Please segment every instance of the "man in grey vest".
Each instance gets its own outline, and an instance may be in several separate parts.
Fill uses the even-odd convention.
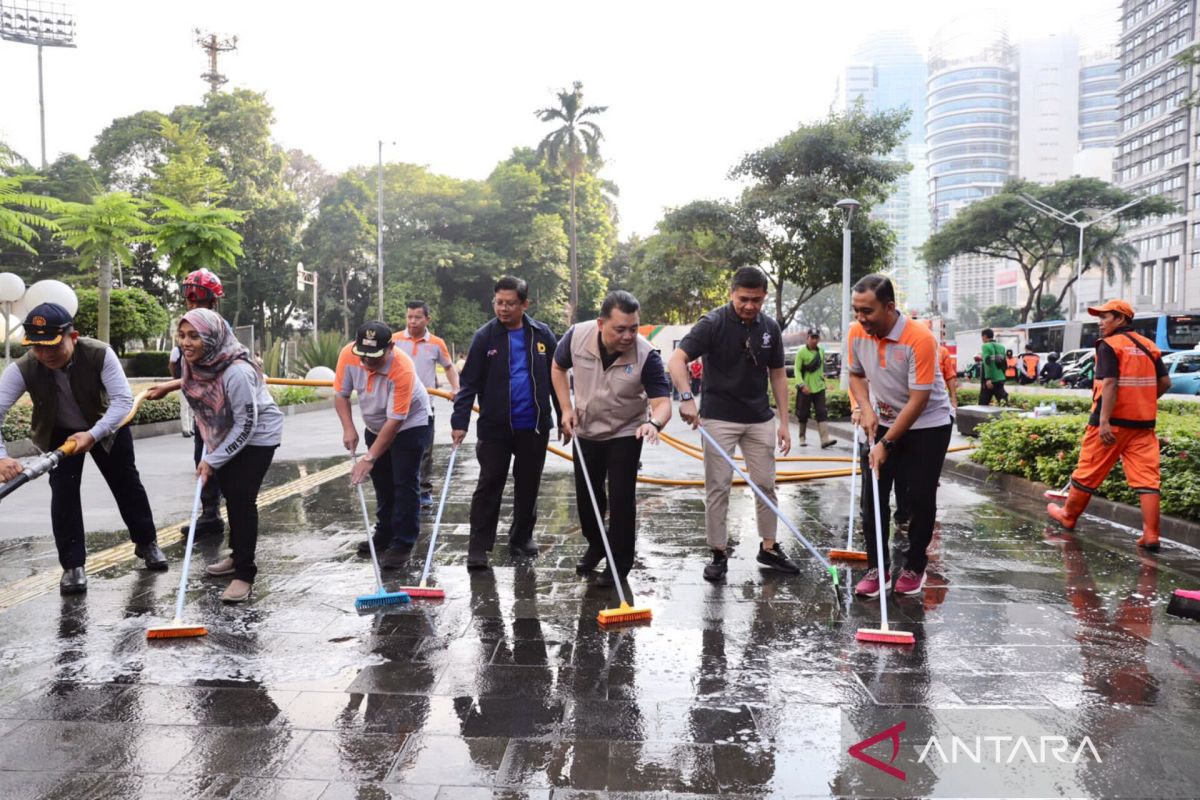
[[[577,437],[601,514],[610,517],[607,526],[616,572],[624,579],[632,567],[635,555],[637,470],[643,442],[657,443],[657,435],[671,417],[670,387],[660,354],[639,333],[639,303],[631,293],[613,290],[603,301],[598,320],[575,324],[558,343],[550,376],[561,408],[564,435]],[[589,549],[575,567],[578,574],[590,574],[606,555],[581,465],[574,464],[578,514]],[[604,572],[596,583],[606,586],[613,585],[611,569]],[[571,401],[570,369],[574,380],[574,406]]]
[[[85,454],[89,452],[113,494],[138,556],[150,570],[166,570],[168,561],[156,543],[156,528],[148,499],[135,464],[131,433],[119,424],[133,406],[132,393],[115,353],[104,343],[80,336],[74,329],[72,316],[61,305],[46,303],[35,307],[24,320],[25,344],[32,349],[0,374],[0,423],[23,393],[29,392],[33,406],[31,439],[41,450],[48,451],[73,440],[76,449],[50,473],[52,526],[63,574],[59,590],[65,594],[86,592],[87,584],[85,569],[86,551],[80,489]],[[11,480],[21,473],[21,464],[8,456],[0,440],[0,481]]]

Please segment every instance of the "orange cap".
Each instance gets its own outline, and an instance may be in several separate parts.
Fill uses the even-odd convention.
[[[1088,313],[1093,316],[1099,316],[1106,312],[1115,312],[1121,314],[1131,321],[1134,317],[1134,312],[1130,303],[1124,300],[1116,299],[1112,299],[1099,306],[1087,308]]]

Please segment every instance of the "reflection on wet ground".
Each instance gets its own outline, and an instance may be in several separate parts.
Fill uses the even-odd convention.
[[[353,598],[373,587],[369,564],[356,556],[355,500],[343,480],[335,481],[265,510],[255,600],[243,609],[220,605],[220,584],[192,574],[186,616],[211,630],[206,638],[146,642],[146,627],[170,617],[176,578],[121,566],[94,578],[84,599],[45,594],[0,614],[0,798],[150,797],[323,798],[641,798],[1072,794],[1094,796],[1197,796],[1200,774],[1194,755],[1200,720],[1200,626],[1163,614],[1171,589],[1200,583],[1200,556],[1172,547],[1156,558],[1137,557],[1128,532],[1088,518],[1076,536],[1047,530],[1033,504],[946,481],[941,490],[943,512],[924,595],[891,604],[897,626],[916,632],[917,646],[901,650],[857,644],[853,632],[878,621],[878,606],[848,599],[846,583],[835,591],[810,559],[798,578],[758,570],[751,498],[738,493],[732,507],[737,545],[725,586],[704,582],[703,509],[696,489],[642,488],[639,565],[631,577],[639,603],[653,608],[652,624],[619,631],[599,631],[594,616],[615,599],[573,572],[582,549],[568,471],[556,464],[547,469],[539,524],[540,558],[516,564],[498,547],[492,573],[470,576],[464,568],[467,509],[476,469],[468,462],[451,492],[433,578],[447,597],[359,617]],[[957,765],[916,760],[911,753],[932,734],[974,737],[981,731],[1041,732],[1094,742],[1101,760],[1053,766],[984,789]],[[784,487],[783,503],[824,549],[844,540],[846,482]],[[847,746],[902,721],[903,782],[848,756]],[[275,485],[333,462],[278,465],[270,478]],[[417,582],[420,563],[386,581],[390,588]],[[200,544],[198,561],[216,560],[219,541]],[[1041,790],[1046,774],[1057,790]]]

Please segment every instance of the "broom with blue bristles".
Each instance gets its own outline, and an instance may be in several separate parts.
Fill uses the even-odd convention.
[[[387,592],[383,584],[382,576],[378,560],[364,491],[361,483],[355,484],[359,498],[365,526],[372,564],[376,578],[377,589],[376,593],[358,596],[355,600],[355,606],[357,610],[371,609],[391,605],[396,605],[411,602],[408,594],[404,592]],[[352,464],[357,461],[356,454],[351,453]]]

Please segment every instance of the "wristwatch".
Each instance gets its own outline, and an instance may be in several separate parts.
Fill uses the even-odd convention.
[[[647,421],[658,430],[661,432],[665,426],[657,420],[652,417]]]
[[[679,398],[681,402],[690,401],[694,399],[694,398],[691,392],[684,392],[680,394]]]
[[[891,452],[896,445],[896,441],[885,438],[881,438],[880,442],[884,447],[886,452]]]

